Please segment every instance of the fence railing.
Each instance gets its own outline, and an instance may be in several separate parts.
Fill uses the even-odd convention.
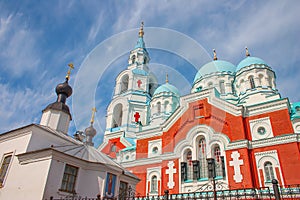
[[[164,191],[164,195],[150,196],[140,196],[137,192],[130,188],[126,192],[126,194],[121,194],[114,198],[109,198],[98,196],[94,198],[83,197],[77,196],[56,198],[50,197],[50,200],[220,200],[218,199],[227,200],[273,200],[293,200],[300,199],[300,184],[296,185],[292,185],[284,186],[279,187],[277,182],[273,181],[273,188],[266,187],[262,188],[249,188],[230,190],[206,191],[200,191],[189,193],[169,194],[168,190]]]

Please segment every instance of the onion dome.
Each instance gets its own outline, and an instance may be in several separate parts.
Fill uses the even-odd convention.
[[[65,103],[66,103],[66,99],[72,95],[72,89],[68,82],[70,78],[70,73],[72,68],[73,70],[73,64],[69,63],[71,64],[68,64],[69,68],[69,70],[68,70],[65,82],[63,83],[58,84],[55,89],[57,96],[57,101],[48,105],[43,111],[44,112],[50,109],[64,112],[70,116],[70,119],[72,119],[69,108]]]
[[[263,65],[268,66],[268,65],[265,61],[260,58],[255,57],[251,57],[247,47],[246,48],[246,58],[241,61],[238,65],[236,71],[238,71],[245,67],[247,67],[253,65]]]
[[[214,56],[214,60],[202,66],[197,73],[194,79],[194,83],[199,79],[208,75],[215,73],[227,72],[228,73],[235,73],[236,69],[236,66],[229,62],[217,59],[216,51],[214,50],[213,49]]]
[[[92,109],[92,113],[91,122],[90,120],[91,125],[87,128],[85,130],[86,140],[86,144],[93,146],[95,144],[92,141],[94,136],[95,136],[97,132],[95,128],[93,127],[95,112],[97,111],[96,108],[94,108]]]
[[[153,95],[153,96],[157,95],[161,93],[172,93],[176,95],[176,96],[180,96],[180,93],[178,89],[174,86],[168,83],[168,75],[166,75],[166,83],[158,87],[155,91]]]
[[[63,83],[58,84],[55,90],[57,95],[61,94],[65,94],[68,98],[69,97],[72,95],[72,89],[71,87],[68,83],[68,79],[65,79],[67,80]]]

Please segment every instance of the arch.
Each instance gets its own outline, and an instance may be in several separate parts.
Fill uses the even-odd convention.
[[[259,85],[262,86],[264,86],[264,75],[263,74],[259,74],[258,77],[259,81]]]
[[[161,112],[161,102],[157,102],[157,113],[160,114]]]
[[[158,193],[158,179],[156,175],[153,175],[150,180],[150,192],[153,193]]]
[[[131,58],[132,64],[134,64],[136,60],[136,56],[134,55],[133,54]]]
[[[112,128],[119,127],[122,125],[123,109],[122,111],[123,107],[121,103],[119,103],[114,107],[113,111],[112,126],[111,126]]]
[[[199,177],[200,179],[209,177],[208,176],[207,161],[207,143],[204,136],[202,135],[201,135],[197,137],[196,141],[198,145],[197,150],[198,156],[197,154],[197,159],[199,162]]]
[[[219,83],[220,90],[220,94],[225,94],[225,84],[224,80],[221,80]]]
[[[213,87],[213,83],[211,82],[210,81],[207,85],[208,89],[209,88]]]
[[[128,90],[129,78],[128,74],[125,74],[121,79],[121,86],[120,93],[122,93]]]
[[[164,109],[165,113],[168,113],[172,111],[169,109],[169,104],[170,104],[168,100],[167,99],[164,103]]]
[[[270,182],[277,177],[275,177],[275,176],[273,164],[269,161],[268,161],[264,163],[264,172],[265,180],[266,182]]]
[[[193,180],[193,167],[192,150],[189,148],[185,150],[183,154],[183,162],[186,163],[186,177],[183,179],[188,180]]]
[[[253,75],[249,76],[248,78],[250,85],[250,89],[254,89],[255,88],[255,84]]]

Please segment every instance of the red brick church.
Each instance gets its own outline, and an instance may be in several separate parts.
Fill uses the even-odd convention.
[[[271,186],[271,179],[277,179],[280,185],[298,184],[300,180],[300,122],[300,103],[291,103],[288,98],[282,97],[276,87],[276,76],[271,67],[262,59],[251,56],[247,48],[245,58],[237,65],[218,59],[215,52],[213,60],[200,68],[194,79],[190,94],[181,97],[179,90],[169,82],[167,77],[165,84],[159,85],[157,79],[148,66],[150,58],[143,39],[144,32],[141,26],[136,46],[130,52],[127,69],[121,72],[116,79],[114,95],[107,109],[107,119],[104,140],[99,149],[113,158],[141,179],[135,190],[143,195],[162,195],[165,189],[173,193],[193,192],[209,183],[211,165],[214,166],[214,178],[225,189],[249,188]]]

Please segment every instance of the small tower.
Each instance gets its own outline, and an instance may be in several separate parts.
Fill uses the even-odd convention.
[[[40,124],[41,125],[47,126],[53,129],[65,133],[63,134],[67,134],[69,126],[69,123],[72,119],[69,108],[65,103],[66,103],[66,99],[72,95],[72,89],[68,82],[70,78],[70,75],[71,69],[74,69],[73,64],[69,64],[69,69],[66,78],[65,82],[58,84],[55,90],[57,95],[57,99],[56,102],[50,104],[42,111],[42,115],[41,119]]]
[[[145,44],[143,36],[144,36],[144,23],[142,22],[139,30],[137,43],[134,48],[130,52],[127,69],[123,71],[117,76],[113,99],[107,109],[106,131],[104,141],[110,137],[118,137],[121,135],[125,135],[128,137],[136,137],[134,132],[138,129],[138,125],[144,125],[148,123],[149,103],[154,92],[157,86],[157,79],[150,71],[148,65],[150,59]],[[119,134],[115,133],[119,132]]]
[[[94,143],[92,142],[93,138],[96,134],[96,131],[94,127],[93,128],[94,118],[95,112],[97,112],[96,108],[94,108],[92,109],[92,113],[91,122],[90,120],[91,125],[87,128],[85,130],[86,140],[85,144],[86,142],[87,145],[94,146]]]

